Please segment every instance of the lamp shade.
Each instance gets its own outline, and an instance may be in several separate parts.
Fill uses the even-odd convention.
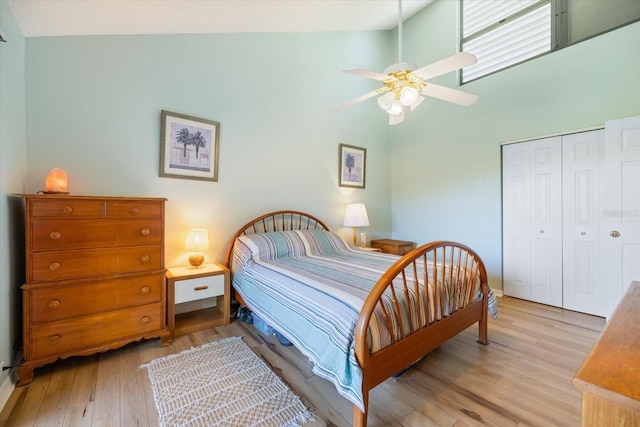
[[[195,251],[197,252],[210,250],[209,249],[208,233],[207,229],[190,229],[188,232],[186,241],[185,246],[185,251]]]
[[[369,226],[369,222],[367,213],[365,205],[361,203],[356,203],[354,204],[348,204],[346,207],[343,226],[348,227],[358,227]]]

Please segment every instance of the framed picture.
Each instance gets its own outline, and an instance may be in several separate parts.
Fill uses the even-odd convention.
[[[218,181],[218,168],[219,136],[220,126],[219,122],[166,111],[162,109],[161,120],[161,145],[160,176],[187,179]]]
[[[339,186],[344,187],[365,188],[366,149],[344,144],[339,144]]]

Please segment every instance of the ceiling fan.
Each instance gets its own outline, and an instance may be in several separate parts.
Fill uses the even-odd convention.
[[[398,30],[399,56],[398,63],[390,65],[381,73],[366,70],[359,68],[347,69],[342,72],[380,81],[383,86],[334,108],[330,111],[338,111],[378,95],[378,105],[389,114],[389,125],[400,124],[404,119],[404,112],[407,107],[413,110],[428,96],[465,106],[471,105],[477,101],[478,96],[466,92],[426,82],[427,80],[477,63],[477,59],[474,55],[463,52],[458,53],[432,64],[420,68],[415,64],[402,61],[402,0],[398,0]]]

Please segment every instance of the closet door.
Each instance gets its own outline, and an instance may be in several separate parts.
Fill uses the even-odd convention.
[[[600,162],[603,157],[604,143],[604,129],[567,135],[562,137],[563,162],[562,166],[563,192],[563,308],[603,316],[606,312],[606,306],[603,302],[607,297],[600,278],[600,234],[599,229],[601,214],[601,185]]]
[[[608,295],[606,317],[610,316],[632,280],[640,280],[640,117],[630,118],[606,122],[605,127],[606,142],[605,147],[603,204],[601,219],[602,225],[601,232],[603,273],[601,279]]]
[[[503,146],[503,270],[504,290],[507,295],[556,306],[562,306],[562,240],[561,171],[561,137],[555,137]]]

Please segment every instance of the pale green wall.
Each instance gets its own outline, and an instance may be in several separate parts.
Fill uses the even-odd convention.
[[[415,111],[408,114],[404,124],[392,129],[392,230],[395,238],[424,242],[441,239],[451,239],[465,243],[478,251],[487,265],[492,287],[502,289],[500,143],[600,125],[607,120],[640,114],[640,22],[628,26],[465,85],[461,89],[479,95],[479,101],[471,107],[461,107],[430,98]],[[453,54],[457,51],[457,28],[458,7],[456,1],[437,0],[423,12],[411,18],[405,25],[405,59],[424,65]],[[457,87],[456,72],[433,80],[447,86]]]
[[[148,196],[167,197],[167,266],[182,265],[187,261],[182,247],[188,227],[208,227],[212,244],[209,258],[221,262],[228,240],[237,228],[260,213],[289,208],[310,212],[327,221],[329,226],[348,238],[351,230],[342,227],[343,206],[350,202],[365,202],[373,225],[367,230],[372,237],[389,236],[391,190],[389,129],[384,122],[367,119],[377,107],[370,103],[332,114],[330,108],[373,89],[376,83],[340,73],[343,68],[358,66],[380,70],[388,61],[390,36],[388,31],[351,33],[176,35],[148,36],[111,36],[27,38],[26,53],[28,169],[28,191],[41,191],[46,174],[53,166],[66,169],[70,193],[85,195]],[[164,109],[221,122],[218,183],[159,177],[160,111]],[[366,190],[338,188],[338,143],[367,148]]]
[[[12,351],[13,346],[20,336],[19,321],[21,315],[20,294],[20,287],[24,279],[24,244],[20,231],[22,227],[21,201],[10,194],[25,192],[26,160],[25,115],[25,85],[24,78],[25,40],[5,1],[0,1],[0,27],[8,39],[8,43],[0,43],[0,359],[8,365],[18,362],[16,353]],[[0,377],[0,387],[9,371],[5,371]],[[4,397],[0,395],[0,409],[2,406]]]

